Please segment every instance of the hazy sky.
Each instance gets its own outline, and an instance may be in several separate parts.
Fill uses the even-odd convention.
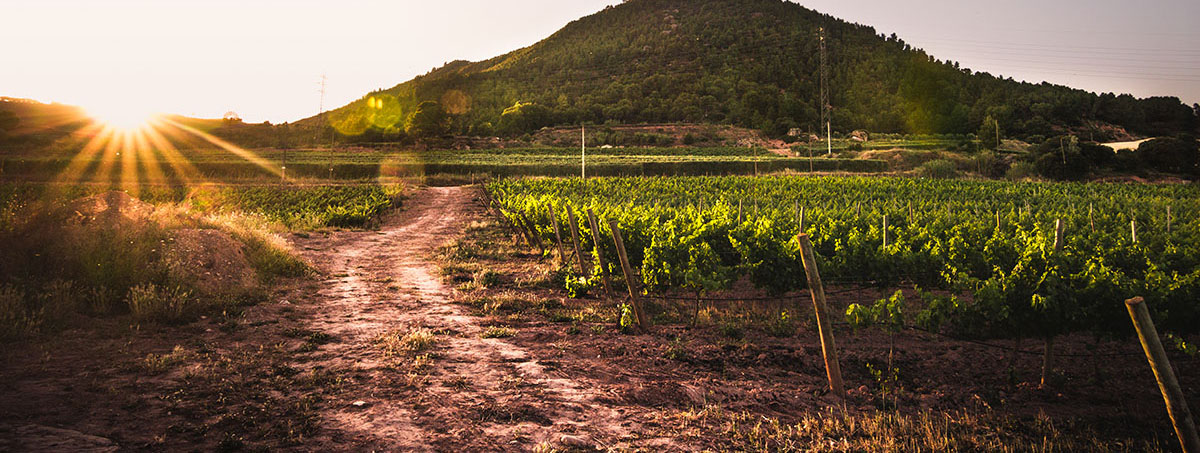
[[[326,108],[342,105],[373,89],[390,87],[454,59],[486,59],[538,41],[575,19],[620,2],[611,0],[443,0],[435,2],[362,0],[323,1],[209,0],[0,0],[0,94],[82,105],[96,109],[152,110],[214,118],[233,110],[249,121],[290,121],[317,113],[320,75],[328,75]],[[1032,81],[1046,80],[1095,91],[1130,92],[1138,96],[1175,95],[1190,103],[1200,102],[1200,32],[1193,27],[1200,21],[1200,3],[1195,0],[1019,0],[968,3],[960,0],[886,1],[848,0],[803,0],[806,6],[854,22],[870,24],[882,33],[894,33],[940,58],[959,61],[970,68]]]

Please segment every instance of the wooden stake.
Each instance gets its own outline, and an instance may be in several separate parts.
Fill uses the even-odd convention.
[[[800,232],[804,232],[806,217],[805,207],[801,207],[800,209],[800,213],[799,222]]]
[[[998,209],[995,213],[996,229],[998,232],[1002,231],[1001,224],[1001,219],[1000,214]]]
[[[560,263],[565,263],[567,258],[565,253],[565,249],[563,244],[560,224],[557,217],[557,213],[553,206],[549,206],[549,213],[552,220],[553,227],[560,260]]]
[[[1093,234],[1095,231],[1094,221],[1093,214],[1093,204],[1089,202],[1089,223],[1091,231]]]
[[[587,211],[589,223],[592,231],[593,243],[593,249],[601,269],[602,281],[604,285],[606,294],[609,298],[613,298],[610,279],[606,263],[600,245],[600,235],[598,225],[593,211],[590,207]]]
[[[885,214],[883,217],[883,246],[885,249],[888,245],[888,216]]]
[[[808,235],[801,232],[797,237],[802,253],[802,259],[816,315],[826,369],[831,391],[841,399],[845,394],[831,322],[828,316],[824,291],[815,259],[813,248]]]
[[[1138,242],[1136,220],[1137,219],[1131,219],[1131,238],[1133,243],[1135,244],[1139,243]]]
[[[587,277],[586,265],[581,250],[578,228],[577,222],[572,210],[569,205],[567,208],[569,226],[570,228],[572,242],[574,247],[579,267],[580,277]]]
[[[613,238],[617,248],[622,268],[626,281],[631,301],[633,305],[639,326],[644,331],[649,332],[650,324],[645,314],[638,296],[640,292],[640,287],[638,279],[636,279],[628,260],[625,248],[618,224],[616,220],[609,220],[609,223]]]
[[[1125,303],[1140,341],[1165,402],[1168,413],[1184,453],[1200,453],[1200,439],[1182,390],[1161,343],[1159,335],[1155,327],[1142,297],[1136,297],[1125,301]]]

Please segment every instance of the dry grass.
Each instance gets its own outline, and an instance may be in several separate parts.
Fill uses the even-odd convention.
[[[490,326],[484,330],[481,335],[482,338],[506,338],[515,336],[517,332],[513,328],[505,326]]]
[[[685,437],[706,438],[715,441],[719,450],[769,452],[834,452],[965,451],[1012,452],[1021,451],[1056,452],[1086,451],[1099,452],[1148,452],[1163,451],[1163,446],[1148,442],[1106,438],[1086,427],[1053,421],[1047,417],[1022,419],[989,413],[972,413],[964,411],[930,412],[908,415],[891,412],[874,412],[862,414],[850,414],[834,409],[819,413],[810,413],[793,423],[785,423],[776,418],[741,412],[728,412],[715,405],[674,414],[678,429]]]
[[[386,332],[377,336],[374,341],[375,345],[381,349],[385,357],[404,357],[428,350],[434,346],[437,340],[435,334],[427,329],[420,328],[415,330],[397,329]]]

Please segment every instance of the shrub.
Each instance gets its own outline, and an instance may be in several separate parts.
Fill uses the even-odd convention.
[[[2,285],[0,289],[0,339],[5,340],[19,338],[34,332],[38,329],[41,320],[37,313],[32,313],[25,307],[25,293],[18,288],[10,285]]]
[[[1189,137],[1178,138],[1174,137],[1164,137],[1155,139],[1142,143],[1136,151],[1138,158],[1151,168],[1158,171],[1176,173],[1185,173],[1194,174],[1198,173],[1200,158],[1200,151],[1195,140]]]
[[[936,179],[948,179],[956,177],[958,174],[957,166],[953,161],[946,159],[937,159],[925,163],[917,169],[919,176]]]
[[[998,154],[992,151],[983,151],[974,158],[974,165],[980,175],[990,178],[996,178],[1004,176],[1009,166]]]
[[[1033,163],[1027,162],[1017,162],[1010,167],[1005,174],[1005,177],[1010,180],[1022,180],[1030,178],[1036,175],[1037,169]]]
[[[500,281],[501,274],[493,270],[488,269],[476,272],[473,276],[473,282],[478,286],[486,289],[498,285]]]
[[[161,287],[152,283],[143,283],[130,288],[126,298],[131,313],[137,321],[153,321],[167,323],[178,323],[190,320],[195,311],[190,292],[177,287]]]

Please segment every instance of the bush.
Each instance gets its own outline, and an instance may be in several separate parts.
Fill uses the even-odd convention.
[[[1188,137],[1167,137],[1150,140],[1141,144],[1135,154],[1149,167],[1158,171],[1174,173],[1200,174],[1200,150],[1195,139]]]
[[[949,179],[958,176],[958,171],[956,163],[947,159],[938,159],[927,162],[919,167],[917,171],[920,176],[935,179]]]
[[[0,340],[8,340],[25,336],[37,330],[40,324],[40,316],[36,313],[32,313],[25,307],[25,293],[18,288],[10,285],[2,285],[0,289]]]
[[[992,151],[983,151],[973,158],[976,169],[980,175],[990,178],[998,178],[1004,176],[1010,166],[996,153]]]
[[[1005,172],[1005,178],[1012,180],[1022,180],[1030,178],[1037,174],[1037,168],[1033,163],[1027,162],[1016,162]]]

